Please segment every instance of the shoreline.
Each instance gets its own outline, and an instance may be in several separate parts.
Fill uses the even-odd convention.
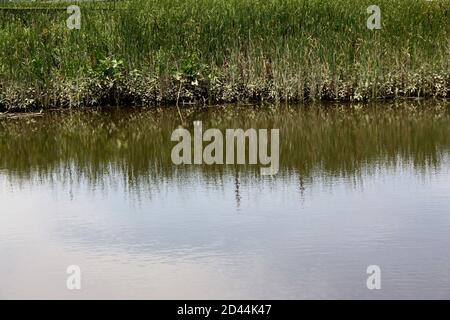
[[[122,111],[126,113],[130,113],[143,111],[144,112],[153,110],[158,111],[168,110],[173,109],[179,116],[179,112],[188,114],[193,111],[200,112],[210,109],[220,110],[222,108],[232,108],[236,109],[249,108],[261,110],[273,108],[316,108],[335,111],[344,113],[351,110],[357,110],[377,107],[386,108],[386,112],[392,108],[398,108],[411,111],[422,109],[431,111],[434,110],[439,110],[444,106],[450,106],[450,97],[397,97],[386,99],[375,99],[363,101],[338,100],[304,101],[291,101],[287,102],[283,101],[245,102],[240,101],[209,104],[181,103],[177,106],[176,103],[156,103],[145,105],[137,105],[125,104],[119,105],[113,104],[80,106],[64,106],[44,108],[12,108],[5,110],[0,109],[0,121],[5,120],[27,119],[38,118],[47,114],[71,112],[88,112],[92,111],[97,112]],[[182,120],[183,124],[186,122]]]
[[[30,112],[39,110],[75,108],[104,107],[121,105],[131,107],[174,106],[209,106],[225,104],[277,104],[286,103],[291,104],[341,102],[369,103],[374,101],[391,102],[406,99],[439,99],[448,100],[450,96],[450,76],[431,75],[427,77],[416,77],[416,83],[421,83],[421,87],[407,82],[401,83],[391,79],[385,83],[370,84],[364,89],[351,87],[343,81],[336,83],[329,82],[313,88],[303,86],[303,90],[294,92],[288,88],[277,86],[271,81],[267,81],[259,85],[239,83],[229,84],[218,84],[195,81],[174,81],[169,85],[165,84],[164,89],[160,82],[146,79],[114,80],[87,79],[36,92],[34,88],[15,90],[7,89],[3,91],[0,85],[0,112]],[[377,87],[379,95],[371,96],[372,87]]]

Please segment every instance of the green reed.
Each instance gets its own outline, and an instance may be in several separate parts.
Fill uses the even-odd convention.
[[[138,104],[159,101],[175,102],[180,96],[183,101],[208,102],[247,100],[292,100],[313,99],[358,100],[404,96],[448,96],[450,88],[450,3],[445,0],[430,1],[418,0],[377,0],[382,12],[382,30],[367,30],[366,21],[369,16],[365,9],[374,1],[332,0],[132,0],[119,2],[114,9],[109,3],[81,4],[82,16],[81,30],[69,30],[65,23],[69,15],[63,10],[48,10],[0,11],[0,106],[7,107],[26,98],[35,101],[35,106],[66,105],[101,104],[122,101]],[[99,92],[91,89],[98,84]],[[40,3],[27,6],[44,6]],[[50,7],[61,6],[44,4]]]

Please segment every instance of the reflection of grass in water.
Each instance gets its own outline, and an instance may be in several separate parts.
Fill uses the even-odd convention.
[[[295,171],[305,178],[312,176],[355,176],[373,166],[396,166],[399,160],[413,164],[419,170],[438,166],[450,147],[450,106],[446,101],[438,105],[426,106],[416,103],[362,107],[355,105],[301,108],[291,107],[278,108],[230,107],[198,110],[190,109],[183,110],[184,116],[191,125],[193,120],[203,120],[203,128],[280,128],[280,175],[286,177]],[[13,178],[29,179],[33,177],[46,180],[68,181],[85,179],[93,184],[107,184],[109,180],[119,177],[126,185],[149,184],[168,179],[175,179],[182,184],[187,172],[196,172],[200,177],[211,180],[211,183],[220,182],[224,175],[239,170],[241,179],[260,179],[255,166],[242,167],[218,166],[172,166],[170,156],[173,145],[169,137],[179,123],[177,111],[173,109],[165,109],[139,111],[121,110],[51,113],[35,119],[9,120],[0,121],[0,168]]]
[[[301,99],[306,97],[335,99],[385,97],[400,95],[447,95],[449,87],[450,5],[447,0],[424,1],[420,0],[377,0],[382,12],[382,30],[371,32],[366,27],[367,14],[366,9],[373,1],[265,0],[124,0],[116,11],[92,10],[88,8],[105,4],[82,4],[82,30],[69,32],[64,23],[68,16],[64,11],[24,12],[20,13],[0,12],[0,98],[5,106],[29,105],[33,106],[63,104],[103,104],[118,99],[129,103],[144,104],[160,99],[173,101],[177,96],[180,81],[186,84],[181,95],[182,100],[196,100],[203,102],[203,98],[231,100],[246,98],[257,100],[266,99]]]

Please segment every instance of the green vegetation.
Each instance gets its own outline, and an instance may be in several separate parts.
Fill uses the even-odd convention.
[[[413,97],[450,97],[450,2],[446,0],[380,0],[376,3],[382,10],[382,30],[368,30],[366,24],[369,15],[365,10],[374,1],[358,0],[133,0],[120,2],[113,11],[109,3],[79,4],[82,11],[81,30],[68,30],[66,20],[69,16],[65,10],[50,10],[53,5],[46,4],[48,10],[0,10],[0,109],[67,107],[116,104],[147,105],[162,103],[204,103],[321,100],[364,100],[380,98]],[[27,6],[44,6],[38,3]]]

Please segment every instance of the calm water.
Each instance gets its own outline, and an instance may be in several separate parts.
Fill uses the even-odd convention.
[[[0,118],[0,298],[232,298],[236,299],[373,298],[450,298],[450,104],[443,102],[356,107],[348,106],[258,108],[248,107],[227,107],[182,111],[189,130],[194,120],[202,120],[204,128],[280,128],[280,171],[276,176],[264,177],[259,175],[259,166],[173,166],[170,157],[172,131],[181,123],[176,110],[119,110],[48,113],[38,117]],[[66,267],[77,264],[82,270],[82,289],[74,292],[66,288]],[[370,264],[381,267],[381,290],[368,290],[366,269]]]

